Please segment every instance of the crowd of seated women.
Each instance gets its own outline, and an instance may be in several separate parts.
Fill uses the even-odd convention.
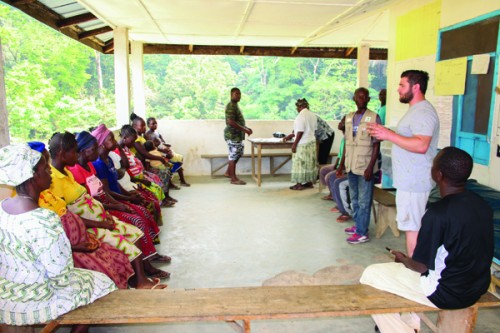
[[[171,207],[178,201],[169,196],[173,164],[161,153],[149,154],[141,139],[145,131],[136,129],[144,126],[142,118],[134,117],[132,125],[122,126],[118,143],[113,133],[102,123],[90,132],[84,131],[74,134],[68,132],[54,133],[47,145],[41,142],[11,145],[0,149],[0,183],[14,188],[13,196],[0,202],[0,319],[0,324],[15,325],[30,325],[49,321],[75,308],[92,302],[116,289],[132,288],[161,290],[168,287],[161,280],[170,278],[170,273],[152,265],[171,263],[171,257],[157,252],[163,207]],[[147,168],[145,158],[159,163],[165,167]],[[72,332],[88,332],[88,325],[75,325]],[[181,185],[189,186],[182,174]]]

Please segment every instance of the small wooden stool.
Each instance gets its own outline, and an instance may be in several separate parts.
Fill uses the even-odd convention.
[[[373,204],[374,218],[376,225],[376,233],[375,237],[380,238],[388,227],[390,228],[395,237],[400,237],[400,232],[397,226],[396,218],[396,214],[395,191],[393,190],[383,189],[376,185],[373,191]],[[376,212],[375,207],[375,202],[379,203],[378,204],[378,212]]]

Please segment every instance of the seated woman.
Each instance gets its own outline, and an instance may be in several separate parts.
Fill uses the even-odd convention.
[[[52,320],[78,307],[91,303],[117,288],[111,279],[99,272],[75,268],[73,264],[70,243],[64,232],[60,219],[54,212],[38,207],[39,194],[50,187],[51,180],[49,164],[42,155],[25,144],[7,146],[0,149],[0,183],[16,187],[17,196],[5,200],[0,203],[0,234],[3,240],[0,244],[0,263],[1,261],[0,278],[2,289],[0,296],[0,324],[15,325],[30,325],[42,323]],[[72,332],[88,332],[88,325],[73,326]]]
[[[111,131],[100,147],[98,147],[97,139],[89,133],[84,131],[78,134],[77,138],[78,162],[73,166],[68,168],[74,176],[75,181],[81,185],[86,187],[89,194],[99,200],[110,213],[119,218],[126,221],[132,219],[146,219],[151,221],[153,218],[142,204],[147,201],[158,203],[155,197],[151,194],[147,196],[136,193],[131,194],[126,191],[122,191],[118,193],[111,189],[120,188],[116,181],[116,172],[112,163],[104,152],[108,152],[106,145],[110,149],[117,144]],[[157,254],[145,262],[145,268],[149,277],[169,278],[170,273],[156,269],[148,262],[153,261],[164,263],[168,263],[171,261],[170,257]],[[110,186],[109,178],[114,180],[113,186]],[[101,152],[98,163],[98,151]]]
[[[165,157],[161,157],[150,154],[144,147],[144,142],[147,140],[144,138],[144,134],[146,131],[146,127],[144,119],[132,113],[130,117],[132,123],[132,127],[136,132],[136,139],[131,149],[131,150],[140,161],[145,165],[147,159],[161,161],[164,165],[168,166],[169,162]],[[165,170],[155,169],[147,170],[154,173],[158,176],[163,184],[163,189],[167,198],[177,201],[170,196],[169,191],[170,186],[173,185],[171,181],[172,173],[169,167]]]
[[[186,182],[184,175],[184,170],[182,166],[183,162],[183,155],[174,152],[170,145],[166,143],[161,134],[157,132],[157,120],[153,117],[147,118],[147,125],[149,129],[144,135],[145,139],[153,141],[157,146],[159,151],[165,153],[170,162],[174,164],[174,168],[171,172],[177,172],[179,176],[181,186],[189,187],[191,185]]]
[[[69,240],[71,245],[74,267],[87,269],[101,272],[111,278],[118,288],[122,289],[126,289],[128,285],[127,281],[134,273],[127,256],[122,252],[116,248],[106,243],[102,243],[96,238],[94,234],[88,233],[84,224],[80,217],[66,209],[66,203],[61,199],[53,195],[49,190],[45,190],[40,194],[39,201],[39,206],[53,211],[60,217],[65,233]],[[50,159],[49,154],[42,142],[28,142],[29,146],[43,155],[47,161]]]
[[[158,257],[166,260],[171,258],[158,255],[152,240],[158,234],[159,230],[154,221],[144,220],[137,218],[132,214],[127,215],[123,214],[120,216],[125,218],[132,217],[132,218],[123,222],[112,215],[115,211],[107,212],[101,203],[93,198],[87,193],[86,189],[75,181],[73,175],[66,167],[75,165],[77,161],[77,144],[74,134],[66,133],[55,133],[49,143],[49,150],[52,160],[52,175],[53,181],[50,189],[57,196],[65,200],[69,209],[81,217],[90,231],[96,234],[97,238],[120,248],[123,237],[127,238],[129,234],[128,230],[137,230],[142,231],[142,236],[139,243],[142,251],[146,273],[152,274],[158,270],[148,264],[147,258]],[[114,237],[110,238],[110,233],[118,233],[120,237],[116,238]]]
[[[137,132],[131,125],[123,125],[120,131],[121,138],[119,142],[119,147],[109,154],[111,158],[115,159],[117,155],[124,154],[120,156],[121,160],[122,166],[127,169],[128,174],[131,176],[132,180],[141,182],[145,185],[144,181],[151,182],[162,186],[162,189],[165,196],[164,206],[171,206],[178,201],[168,196],[168,189],[158,175],[161,174],[160,170],[157,175],[146,171],[143,164],[140,159],[137,158],[131,149],[135,146],[137,137]],[[168,165],[168,162],[164,163]]]

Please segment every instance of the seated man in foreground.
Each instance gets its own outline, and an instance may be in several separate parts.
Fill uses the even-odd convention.
[[[478,195],[465,189],[465,184],[472,171],[473,163],[471,156],[464,151],[454,147],[446,147],[438,153],[434,160],[431,172],[433,180],[437,183],[442,199],[430,206],[422,219],[422,226],[419,232],[415,251],[411,258],[400,252],[391,250],[396,262],[371,265],[363,273],[360,282],[398,295],[422,304],[443,309],[459,309],[471,306],[486,292],[490,283],[490,268],[494,250],[493,227],[493,212],[490,206]],[[381,332],[413,332],[420,328],[419,318],[414,314],[385,314],[372,316]]]

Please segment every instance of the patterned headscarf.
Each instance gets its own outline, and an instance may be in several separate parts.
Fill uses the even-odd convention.
[[[92,136],[93,136],[97,139],[98,145],[102,145],[102,144],[111,131],[108,129],[107,129],[106,125],[102,124],[95,129],[95,130],[91,132]]]
[[[82,152],[81,151],[86,149],[92,147],[97,140],[97,139],[88,132],[87,131],[83,131],[79,133],[78,133],[76,137],[77,145],[78,152]]]
[[[41,157],[41,153],[35,150],[31,149],[31,147],[26,144],[17,144],[4,147],[0,149],[0,184],[3,184],[11,186],[18,186],[34,176],[34,169]]]

